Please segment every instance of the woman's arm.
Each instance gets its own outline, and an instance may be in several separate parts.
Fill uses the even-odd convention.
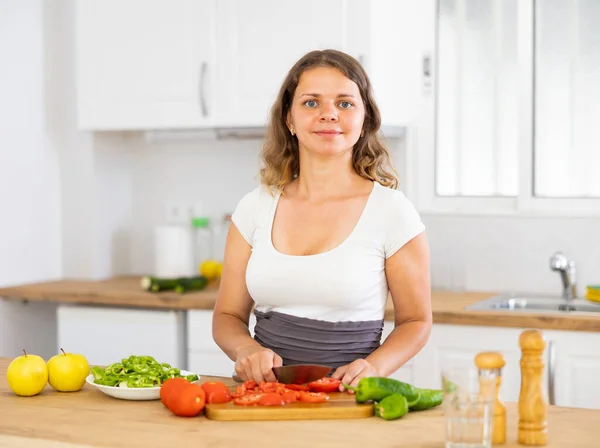
[[[271,370],[274,365],[281,365],[281,358],[270,350],[264,348],[251,337],[248,328],[250,313],[253,305],[253,301],[247,289],[245,279],[246,269],[251,253],[251,247],[244,239],[235,225],[231,224],[227,237],[223,269],[218,297],[213,313],[212,328],[213,339],[229,358],[236,362],[236,372],[242,380],[253,379],[257,381],[275,381],[275,377]]]
[[[430,274],[430,260],[428,240],[425,233],[421,233],[389,258],[386,262],[386,275],[394,307],[395,328],[380,347],[365,359],[374,366],[381,376],[387,376],[396,371],[421,350],[429,338],[432,322]]]
[[[360,378],[367,376],[388,376],[397,370],[420,351],[427,341],[430,333],[432,322],[430,279],[430,264],[429,246],[426,234],[421,233],[406,244],[393,255],[386,260],[385,268],[387,280],[394,306],[395,328],[381,346],[364,359],[360,359],[338,369],[334,374],[334,378],[341,378],[343,383],[356,386]]]

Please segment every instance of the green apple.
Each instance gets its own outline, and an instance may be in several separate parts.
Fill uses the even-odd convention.
[[[56,390],[62,392],[72,392],[79,391],[85,383],[86,378],[89,374],[90,369],[88,361],[83,355],[79,354],[65,353],[61,347],[62,354],[58,354],[52,357],[47,363],[48,371],[48,379],[51,386]]]
[[[7,378],[9,386],[14,393],[19,396],[33,396],[39,394],[45,387],[48,381],[48,369],[45,360],[38,355],[28,354],[23,350],[24,355],[16,358],[9,364],[7,371]]]

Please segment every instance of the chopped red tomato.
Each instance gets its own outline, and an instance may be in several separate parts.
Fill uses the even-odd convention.
[[[330,398],[327,394],[320,392],[307,392],[301,391],[298,395],[298,399],[300,402],[311,403],[322,403],[328,400]]]
[[[298,391],[286,391],[282,393],[283,402],[284,401],[287,405],[287,403],[291,403],[297,401],[298,395]]]
[[[259,401],[259,405],[266,406],[282,406],[286,403],[285,402],[282,396],[278,393],[265,393],[267,394],[263,394]]]
[[[283,386],[281,383],[275,382],[269,382],[261,381],[258,387],[261,391],[266,392],[276,392]]]
[[[318,380],[308,383],[307,385],[310,391],[315,392],[322,392],[329,393],[339,391],[339,387],[342,382],[338,379],[325,377]]]
[[[256,393],[254,394],[248,394],[235,398],[233,401],[235,405],[243,405],[241,406],[255,405],[259,404],[260,401],[263,395],[263,394]]]
[[[298,391],[309,391],[309,387],[307,385],[291,384],[287,384],[284,386],[288,389]]]

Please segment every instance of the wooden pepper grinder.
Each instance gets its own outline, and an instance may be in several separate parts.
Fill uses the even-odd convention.
[[[522,352],[520,364],[521,368],[521,386],[519,400],[518,444],[538,446],[547,444],[547,402],[542,389],[542,379],[544,364],[542,357],[546,344],[543,334],[538,330],[526,330],[521,333],[519,341]]]
[[[496,352],[483,352],[476,355],[475,359],[475,363],[479,370],[490,370],[495,371],[496,375],[495,390],[495,398],[493,415],[492,436],[492,444],[504,444],[506,440],[506,407],[499,395],[499,391],[502,380],[502,369],[505,365],[505,361],[502,355]]]

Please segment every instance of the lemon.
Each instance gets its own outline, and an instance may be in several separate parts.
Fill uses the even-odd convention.
[[[221,263],[215,260],[207,260],[200,265],[200,274],[205,277],[209,280],[213,280],[218,278],[221,276],[223,267]]]

